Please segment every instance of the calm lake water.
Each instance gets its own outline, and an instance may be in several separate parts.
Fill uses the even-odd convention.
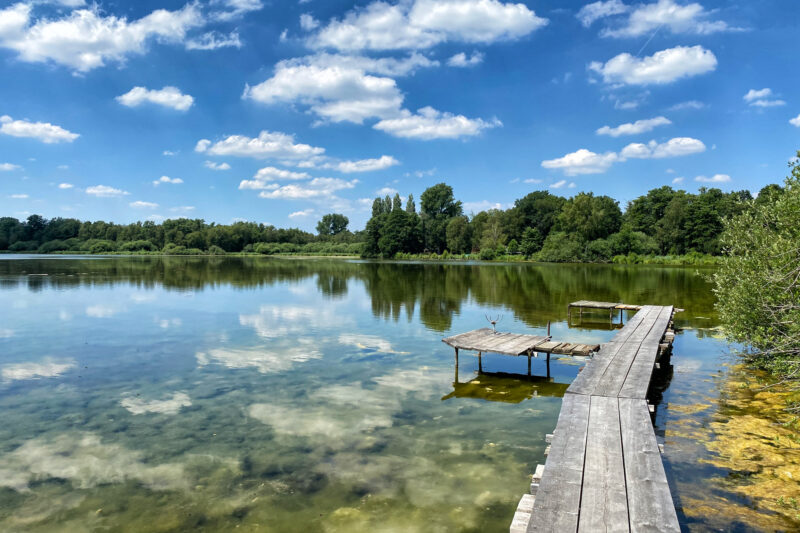
[[[533,359],[533,378],[527,378],[527,359],[495,355],[483,356],[484,375],[477,376],[477,358],[464,352],[456,375],[452,350],[440,338],[486,325],[485,315],[502,316],[497,329],[543,335],[550,320],[554,339],[600,344],[615,335],[607,315],[585,315],[581,323],[566,324],[566,305],[584,299],[675,305],[686,310],[675,317],[683,331],[676,338],[671,365],[665,365],[657,378],[657,434],[666,444],[665,463],[683,526],[694,531],[792,530],[793,483],[786,483],[785,465],[800,479],[800,445],[789,436],[769,435],[773,470],[763,468],[764,449],[731,455],[742,434],[727,422],[746,418],[754,435],[779,426],[781,409],[750,409],[740,396],[759,397],[719,336],[706,270],[641,266],[421,264],[275,258],[47,257],[0,256],[0,529],[4,531],[214,531],[395,532],[506,531],[536,463],[544,463],[545,435],[554,429],[563,393],[584,361],[566,358],[552,361],[548,380],[544,359]],[[749,457],[746,476],[736,469]]]

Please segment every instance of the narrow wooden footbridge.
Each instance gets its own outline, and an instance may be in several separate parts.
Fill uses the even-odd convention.
[[[556,428],[549,438],[551,444],[545,465],[539,465],[533,475],[530,493],[522,497],[510,528],[511,533],[536,532],[679,532],[678,520],[663,466],[646,398],[653,370],[661,353],[668,350],[674,336],[671,327],[674,310],[672,306],[637,306],[639,310],[611,341],[603,345],[566,391]],[[575,308],[586,302],[575,302]]]

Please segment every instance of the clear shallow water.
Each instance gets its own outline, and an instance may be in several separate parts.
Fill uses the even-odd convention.
[[[720,521],[694,510],[709,484],[731,469],[698,461],[720,454],[670,430],[720,411],[718,401],[706,412],[692,412],[696,394],[719,398],[726,374],[727,346],[709,334],[716,325],[710,289],[702,274],[691,269],[576,265],[452,265],[246,258],[29,258],[0,255],[0,531],[388,531],[505,531],[536,464],[544,461],[544,435],[554,428],[564,390],[578,372],[580,360],[554,360],[546,380],[544,361],[534,359],[532,379],[528,379],[526,359],[485,355],[482,376],[477,376],[477,358],[462,353],[456,384],[453,353],[440,338],[486,325],[485,314],[503,315],[499,329],[542,334],[551,320],[553,338],[579,342],[603,342],[615,334],[606,317],[586,316],[581,324],[566,324],[566,304],[579,298],[676,305],[686,309],[677,322],[691,328],[677,337],[673,362],[660,375],[663,399],[657,419],[659,432],[667,438],[667,467],[678,501],[692,501],[680,518],[690,529],[716,528]],[[733,508],[751,508],[754,504],[734,489],[716,483],[714,497],[728,497]],[[759,529],[758,521],[735,527]]]

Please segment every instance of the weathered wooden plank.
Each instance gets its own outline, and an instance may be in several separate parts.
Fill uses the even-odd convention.
[[[580,300],[569,304],[570,307],[577,307],[599,309],[610,309],[615,308],[621,303],[617,302],[608,302],[596,301]]]
[[[591,397],[583,483],[578,532],[628,532],[628,514],[618,402],[617,398],[595,396]]]
[[[672,314],[672,307],[668,306],[661,309],[657,320],[646,338],[642,343],[635,359],[631,366],[623,384],[618,393],[618,397],[635,398],[645,398],[647,394],[659,348],[659,343],[665,332]]]
[[[632,532],[680,532],[678,520],[666,477],[646,402],[644,400],[619,398],[620,417],[630,526]]]
[[[532,518],[527,532],[564,532],[577,530],[587,431],[589,419],[589,397],[580,395],[566,394],[564,398],[552,444],[552,451],[547,458],[543,475],[537,491]]]
[[[592,394],[611,363],[617,354],[625,345],[630,336],[638,330],[648,316],[655,311],[652,307],[643,307],[631,320],[614,338],[611,342],[603,346],[593,359],[583,369],[568,388],[568,392],[578,394]]]

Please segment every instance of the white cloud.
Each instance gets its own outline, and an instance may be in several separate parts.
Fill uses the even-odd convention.
[[[329,167],[322,168],[333,168],[343,173],[350,173],[365,172],[381,170],[400,164],[398,160],[391,156],[384,155],[379,158],[367,159],[351,161],[350,160],[334,163]]]
[[[0,133],[16,137],[33,138],[47,144],[66,142],[71,142],[78,138],[80,135],[69,131],[59,126],[50,123],[38,122],[31,122],[24,120],[15,120],[6,114],[0,117]],[[2,24],[2,19],[0,19],[0,24]]]
[[[637,37],[654,32],[658,29],[664,28],[675,34],[684,33],[703,35],[726,31],[740,31],[740,29],[730,27],[723,21],[710,21],[706,19],[713,13],[705,10],[699,3],[692,3],[684,5],[677,4],[672,0],[660,0],[650,4],[641,4],[632,10],[624,26],[617,28],[605,28],[600,35],[612,37]]]
[[[787,102],[773,97],[775,96],[770,88],[765,88],[760,90],[751,89],[744,95],[743,99],[751,106],[760,107],[764,108],[769,107],[783,106]]]
[[[161,176],[159,179],[152,182],[154,186],[158,186],[161,184],[183,184],[183,180],[180,178],[171,178],[167,176]]]
[[[180,392],[174,392],[170,398],[161,400],[146,400],[143,398],[129,394],[124,396],[119,404],[134,415],[150,413],[174,415],[178,413],[182,407],[187,407],[192,405],[191,399],[186,393]]]
[[[167,156],[173,156],[177,155],[178,152],[175,151],[165,150],[162,153],[162,155]]]
[[[319,21],[314,18],[311,14],[306,13],[300,15],[300,25],[303,30],[307,31],[311,31],[319,26]]]
[[[523,183],[528,184],[538,184],[542,183],[543,180],[533,178],[523,179]]]
[[[685,178],[683,177],[677,177],[672,180],[672,184],[679,184],[683,182]]]
[[[581,8],[576,15],[583,26],[588,28],[597,20],[610,16],[627,12],[629,8],[619,0],[609,0],[605,1],[597,1],[586,5]]]
[[[20,165],[18,165],[10,163],[0,163],[0,171],[9,171],[18,170],[22,168]]]
[[[199,140],[194,151],[211,155],[224,156],[253,157],[259,159],[275,158],[288,160],[297,159],[304,159],[324,153],[324,148],[315,147],[305,144],[296,144],[293,135],[277,132],[270,132],[265,130],[260,132],[259,137],[253,138],[240,135],[233,135],[214,143],[206,139]]]
[[[336,191],[354,188],[358,180],[347,181],[336,178],[315,178],[308,182],[303,184],[290,184],[281,186],[269,192],[263,190],[258,196],[270,199],[300,199],[329,198],[333,196]]]
[[[708,183],[725,183],[731,181],[731,176],[724,174],[716,174],[711,177],[702,176],[702,175],[696,177],[695,181],[699,182]]]
[[[469,67],[477,65],[483,62],[484,58],[484,54],[476,51],[468,58],[464,52],[458,53],[450,57],[447,62],[448,66],[459,67]]]
[[[428,140],[446,138],[451,139],[466,136],[475,136],[485,129],[503,126],[499,120],[485,121],[479,118],[471,119],[461,115],[454,115],[450,113],[443,113],[430,107],[425,107],[418,110],[416,115],[404,109],[400,117],[382,120],[374,125],[373,127],[396,137]]]
[[[227,47],[242,48],[242,43],[238,33],[234,31],[226,35],[216,31],[211,31],[205,33],[198,37],[187,40],[186,45],[186,49],[191,50],[214,50]]]
[[[86,193],[94,196],[107,198],[108,197],[117,197],[131,194],[129,192],[119,189],[104,185],[97,185],[95,186],[91,186],[86,189]]]
[[[206,160],[204,164],[205,167],[214,170],[222,171],[229,170],[231,168],[229,164],[224,162],[218,163],[211,161]]]
[[[172,212],[181,213],[188,213],[193,211],[196,209],[195,206],[177,206],[175,207],[170,208],[171,213]]]
[[[393,195],[398,193],[400,192],[396,189],[391,187],[384,187],[376,191],[376,195],[382,196],[389,195]]]
[[[69,183],[60,183],[58,186],[59,189],[70,189],[74,187],[74,185]]]
[[[366,74],[364,70],[339,65],[335,66],[322,66],[314,64],[298,64],[291,62],[280,62],[276,67],[273,77],[255,86],[245,88],[244,97],[266,104],[274,104],[284,102],[297,102],[310,107],[313,112],[326,120],[337,122],[347,121],[360,124],[367,118],[396,116],[403,101],[403,96],[393,79]]]
[[[233,20],[241,17],[246,13],[259,10],[263,8],[263,4],[261,0],[211,0],[211,6],[221,5],[228,10],[213,13],[212,16],[215,19],[223,22]]]
[[[664,143],[658,143],[655,141],[651,141],[647,144],[637,143],[628,144],[619,154],[622,159],[630,158],[647,159],[656,159],[689,155],[703,152],[707,149],[703,142],[697,139],[686,137],[680,137],[678,138],[673,138]]]
[[[567,181],[565,180],[559,180],[559,181],[552,183],[549,187],[553,189],[557,189],[562,188],[566,185],[567,185]]]
[[[668,125],[672,123],[670,120],[662,116],[649,119],[638,120],[633,123],[628,123],[622,124],[616,127],[604,126],[598,129],[595,133],[602,135],[609,135],[613,137],[618,137],[624,135],[633,135],[652,131],[655,127],[663,125]]]
[[[88,9],[75,10],[61,18],[32,20],[32,4],[20,2],[0,11],[0,46],[15,50],[21,60],[28,62],[44,62],[51,61],[71,68],[79,72],[85,72],[112,62],[123,62],[128,55],[145,53],[149,41],[180,43],[184,41],[187,31],[205,23],[198,4],[193,2],[176,11],[159,9],[135,21],[128,21],[125,17],[103,16],[99,7],[95,5]]]
[[[243,180],[240,182],[239,189],[270,190],[278,189],[278,185],[274,183],[277,180],[302,180],[311,178],[310,174],[303,172],[296,172],[269,166],[258,170],[252,180]]]
[[[704,108],[707,106],[704,103],[696,100],[688,100],[690,101],[681,102],[674,105],[668,109],[672,111],[691,110],[699,110]]]
[[[76,362],[72,359],[55,359],[47,357],[40,362],[29,362],[4,365],[2,368],[2,377],[4,381],[27,380],[41,378],[57,377],[68,371],[76,366]]]
[[[129,203],[129,206],[134,208],[141,209],[155,209],[159,207],[157,203],[148,202],[144,201],[136,201]]]
[[[313,215],[314,211],[314,209],[313,208],[309,208],[301,211],[297,211],[293,212],[288,215],[288,218],[292,219],[299,218],[307,217]]]
[[[491,202],[487,200],[483,200],[479,201],[469,202],[464,202],[463,205],[464,212],[469,213],[477,213],[483,211],[487,211],[493,209],[503,209],[506,207],[502,203],[496,202]]]
[[[342,20],[334,19],[307,41],[309,45],[316,48],[331,48],[350,51],[373,50],[424,49],[445,42],[476,42],[487,43],[520,38],[547,24],[547,19],[541,18],[521,3],[503,3],[497,0],[416,0],[393,5],[379,1],[349,12]]]
[[[123,105],[130,107],[137,107],[146,102],[181,111],[186,111],[194,104],[194,98],[187,94],[183,94],[177,87],[167,86],[159,90],[151,90],[140,86],[136,86],[127,93],[117,97],[116,100]]]
[[[798,116],[794,118],[789,120],[789,123],[794,126],[799,127],[800,127],[800,113]]]
[[[550,160],[546,160],[541,163],[542,167],[550,169],[559,169],[563,171],[565,175],[571,176],[582,174],[594,174],[606,172],[611,165],[619,160],[619,156],[613,152],[607,152],[603,154],[598,154],[586,149],[580,149],[575,152],[567,154],[560,158]]]
[[[28,199],[30,195],[26,194],[12,194],[8,196],[11,199]]]
[[[670,83],[679,79],[703,74],[714,70],[718,64],[714,53],[698,45],[693,47],[680,46],[659,51],[653,55],[642,58],[635,57],[628,53],[619,54],[605,63],[599,62],[593,62],[589,65],[589,69],[601,75],[606,83],[637,85],[662,84]]]

